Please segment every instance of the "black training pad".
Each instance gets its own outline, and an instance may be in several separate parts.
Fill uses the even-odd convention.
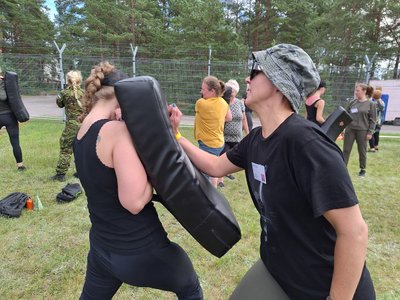
[[[5,88],[9,105],[11,110],[14,114],[16,118],[19,122],[25,122],[29,120],[29,114],[23,103],[19,92],[18,81],[18,77],[16,73],[12,72],[5,72]]]
[[[115,84],[116,95],[121,107],[123,119],[127,126],[136,149],[152,184],[158,195],[162,204],[169,210],[182,225],[204,248],[217,257],[221,257],[242,237],[239,226],[226,199],[211,184],[205,176],[194,167],[175,138],[170,123],[166,100],[157,81],[153,77],[143,76],[122,80]]]
[[[321,128],[324,132],[331,140],[336,141],[336,140],[340,133],[344,130],[347,125],[351,123],[353,119],[352,119],[351,115],[342,107],[340,106],[332,113],[331,113],[322,125]]]

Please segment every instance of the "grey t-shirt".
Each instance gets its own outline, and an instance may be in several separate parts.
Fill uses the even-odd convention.
[[[245,107],[243,103],[239,99],[235,98],[234,103],[230,104],[230,108],[232,115],[232,121],[228,122],[225,122],[224,133],[225,142],[237,142],[241,141],[242,137],[242,128],[243,112],[245,111]]]
[[[353,120],[347,127],[348,129],[359,130],[366,130],[370,132],[368,133],[373,133],[375,129],[377,117],[376,104],[370,100],[368,100],[361,102],[354,99],[349,105],[347,109],[352,116]]]

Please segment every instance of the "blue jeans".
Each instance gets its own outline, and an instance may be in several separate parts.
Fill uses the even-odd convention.
[[[213,148],[209,147],[206,145],[200,140],[198,140],[198,142],[199,148],[203,150],[204,151],[216,156],[220,156],[220,155],[224,148],[224,146],[223,146],[219,148]],[[204,173],[203,174],[208,180],[210,177],[210,176]]]
[[[224,146],[217,148],[208,147],[208,146],[204,144],[201,140],[198,141],[199,147],[199,148],[207,152],[216,156],[219,156],[224,148]]]

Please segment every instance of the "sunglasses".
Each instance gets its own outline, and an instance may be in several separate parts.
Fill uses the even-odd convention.
[[[263,71],[261,67],[255,59],[253,62],[253,63],[250,74],[250,80],[251,80],[259,74],[263,72]]]

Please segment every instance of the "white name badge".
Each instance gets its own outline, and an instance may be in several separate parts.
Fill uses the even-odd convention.
[[[252,163],[252,166],[254,179],[263,183],[266,184],[266,166],[260,165],[261,164]]]
[[[358,113],[358,108],[351,108],[350,112],[351,110],[351,113]]]

